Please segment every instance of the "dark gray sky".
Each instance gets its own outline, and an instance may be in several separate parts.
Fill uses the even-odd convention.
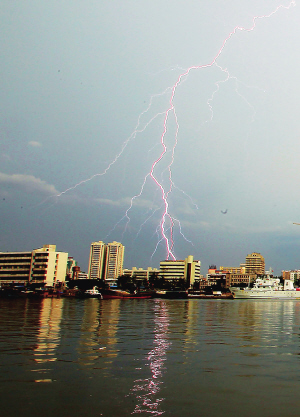
[[[210,264],[237,266],[254,250],[262,253],[266,261],[278,273],[283,269],[300,268],[300,228],[291,222],[300,222],[298,157],[300,149],[299,92],[300,6],[295,2],[271,0],[149,1],[97,1],[3,1],[1,6],[0,197],[1,226],[0,247],[2,251],[29,250],[45,244],[56,244],[58,250],[67,251],[78,260],[83,270],[87,269],[89,248],[92,241],[121,241],[125,246],[125,267],[156,267],[167,256],[166,243],[162,238],[160,223],[165,207],[161,189],[148,174],[163,151],[161,140],[163,133],[166,152],[156,165],[153,174],[167,194],[168,212],[173,220],[173,253],[179,260],[191,254],[202,262],[202,274]],[[174,112],[170,111],[165,125],[163,120],[170,105],[172,89],[179,78],[189,67],[195,67],[178,83],[172,102]],[[237,30],[228,40],[215,63],[210,65],[236,26],[254,30]],[[166,217],[165,232],[171,245],[170,222]],[[255,16],[270,16],[254,20]]]

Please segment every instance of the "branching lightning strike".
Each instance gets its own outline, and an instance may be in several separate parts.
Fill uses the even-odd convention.
[[[225,48],[229,40],[239,31],[245,31],[250,32],[254,30],[258,20],[268,18],[275,14],[279,10],[283,8],[288,9],[296,5],[296,1],[291,1],[288,6],[280,5],[268,15],[258,16],[254,17],[252,21],[252,26],[248,28],[237,26],[232,30],[224,41],[221,47],[211,62],[207,64],[199,65],[190,67],[180,74],[172,88],[169,103],[169,108],[165,111],[165,115],[163,125],[163,131],[160,139],[162,147],[162,151],[158,159],[152,165],[150,173],[146,176],[140,193],[132,199],[132,200],[141,195],[148,176],[152,179],[161,192],[161,197],[163,202],[164,208],[163,214],[160,223],[160,231],[162,237],[158,243],[155,250],[156,250],[160,241],[164,241],[167,253],[166,259],[176,259],[174,252],[173,230],[175,218],[170,214],[168,197],[172,190],[173,185],[171,168],[174,160],[174,155],[178,136],[179,126],[174,103],[174,100],[177,89],[184,79],[194,70],[199,70],[217,65],[217,61]],[[168,191],[165,190],[161,182],[157,178],[154,173],[155,168],[163,158],[167,151],[167,147],[165,143],[165,138],[167,131],[168,122],[170,114],[173,114],[176,126],[175,141],[172,151],[172,158],[170,164],[168,165],[170,186]],[[166,223],[169,219],[169,237],[167,236]],[[222,70],[227,73],[227,81],[230,77],[230,76],[227,70]],[[126,212],[126,217],[129,218],[128,213],[133,204]],[[209,102],[209,106],[212,114],[212,107]],[[219,87],[217,84],[217,90]]]
[[[179,124],[176,112],[174,101],[176,93],[179,87],[192,71],[200,70],[216,66],[227,75],[225,79],[216,83],[216,88],[207,103],[211,116],[210,121],[213,117],[213,109],[212,104],[214,97],[219,90],[221,82],[225,82],[232,78],[226,68],[222,68],[217,62],[231,38],[239,32],[250,32],[254,30],[259,20],[267,19],[275,14],[281,9],[289,9],[296,5],[296,1],[292,0],[288,5],[280,5],[267,15],[255,16],[252,20],[252,24],[249,28],[237,26],[232,30],[224,40],[220,48],[210,63],[191,66],[183,71],[178,77],[174,85],[168,88],[161,93],[151,96],[147,108],[139,115],[136,127],[130,137],[126,139],[122,146],[121,150],[109,164],[103,172],[95,174],[89,178],[82,181],[55,196],[58,197],[97,177],[104,176],[118,160],[123,153],[129,142],[136,138],[137,134],[144,132],[151,123],[159,116],[163,116],[163,123],[162,132],[160,138],[161,152],[159,156],[153,163],[150,170],[145,176],[139,193],[131,198],[130,204],[121,220],[117,224],[126,219],[125,231],[130,221],[129,213],[133,206],[135,200],[141,196],[144,190],[147,181],[150,180],[155,184],[160,193],[163,211],[159,225],[159,237],[154,252],[154,254],[161,242],[163,242],[166,250],[166,259],[176,259],[174,251],[174,230],[175,224],[179,225],[180,232],[183,236],[180,223],[170,212],[169,195],[175,187],[172,177],[172,166],[174,161],[176,148],[178,141]],[[166,142],[166,136],[172,116],[176,129],[174,135],[170,161],[167,166],[169,185],[167,189],[163,186],[163,181],[157,178],[156,169],[169,151]],[[141,126],[141,119],[143,115],[147,114],[152,106],[153,100],[158,97],[166,94],[170,91],[170,95],[168,107],[164,112],[158,113],[154,116],[143,126]],[[255,113],[253,108],[249,102],[243,96],[243,98],[253,110],[253,119]],[[236,92],[239,94],[236,88]]]

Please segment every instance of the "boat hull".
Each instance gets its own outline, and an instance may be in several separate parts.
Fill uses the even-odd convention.
[[[153,297],[153,293],[152,292],[148,292],[142,293],[144,292],[134,293],[130,293],[126,291],[109,289],[110,290],[106,290],[102,291],[102,295],[103,299],[148,299]]]
[[[300,291],[293,290],[289,291],[282,290],[282,291],[278,290],[252,289],[239,289],[231,288],[231,291],[235,299],[300,299]]]
[[[188,298],[188,294],[187,291],[177,291],[160,290],[156,291],[154,296],[157,298],[172,299],[186,299]]]
[[[234,298],[232,293],[227,293],[219,295],[203,294],[195,294],[189,293],[188,296],[189,299],[232,299]]]

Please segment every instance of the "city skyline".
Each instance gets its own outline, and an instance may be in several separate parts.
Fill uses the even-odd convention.
[[[158,269],[148,265],[144,269],[137,265],[132,265],[129,267],[124,267],[125,246],[120,242],[115,241],[107,243],[100,241],[90,243],[90,249],[87,272],[83,271],[82,267],[74,257],[68,252],[55,252],[57,245],[49,244],[43,245],[43,248],[33,249],[27,252],[25,251],[0,251],[1,258],[6,259],[6,255],[12,256],[16,255],[16,260],[20,255],[22,260],[24,255],[29,261],[35,252],[47,252],[60,254],[65,257],[66,269],[66,276],[70,273],[72,274],[71,268],[76,267],[76,274],[80,273],[84,275],[89,279],[99,279],[109,281],[114,281],[126,271],[126,275],[131,271],[140,272],[138,271],[149,272],[162,271],[169,268],[180,271],[179,275],[184,273],[186,275],[188,270],[187,265],[193,265],[190,269],[189,273],[205,276],[206,274],[203,269],[201,271],[201,260],[194,260],[194,255],[189,255],[186,259],[166,260],[161,260]],[[276,274],[271,266],[267,271],[264,256],[256,251],[245,255],[245,260],[236,265],[224,266],[220,265],[218,268],[216,264],[210,264],[207,270],[208,274],[223,273],[259,275]],[[292,271],[300,271],[298,268],[291,268],[287,270],[280,269],[283,276]],[[31,269],[35,267],[31,265],[29,265]],[[15,271],[18,276],[19,271]],[[51,270],[50,275],[54,272]],[[7,272],[1,271],[5,274]]]
[[[181,2],[100,2],[42,4],[34,0],[19,4],[7,1],[1,10],[2,32],[5,39],[1,83],[2,95],[0,123],[0,175],[1,251],[19,251],[39,247],[45,242],[53,242],[76,259],[87,272],[90,241],[121,241],[126,248],[124,267],[157,267],[162,259],[185,259],[189,254],[200,260],[205,271],[212,263],[238,265],[246,252],[264,253],[267,269],[271,266],[278,275],[282,269],[299,269],[300,227],[292,224],[300,221],[299,205],[297,200],[299,136],[300,131],[297,112],[300,85],[297,74],[300,7],[295,1],[244,1]]]

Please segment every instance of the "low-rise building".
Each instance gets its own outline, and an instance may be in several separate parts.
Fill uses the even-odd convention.
[[[228,267],[220,266],[219,270],[223,272],[228,272],[232,274],[245,274],[245,264],[240,264],[240,266],[238,267]]]
[[[53,286],[66,280],[66,274],[68,257],[68,253],[62,252],[56,252],[56,245],[44,245],[43,247],[29,252],[0,252],[0,284],[36,284],[42,286]]]
[[[206,276],[207,286],[218,286],[227,287],[227,284],[226,277],[228,274],[228,272],[220,270],[214,265],[210,265],[208,270],[208,274]]]
[[[233,286],[244,285],[248,285],[252,283],[256,280],[257,276],[256,274],[238,274],[232,273],[234,274],[228,273],[226,279],[226,283],[227,287]]]
[[[123,271],[123,275],[135,279],[139,281],[145,281],[149,282],[149,279],[152,278],[157,277],[159,274],[159,270],[156,268],[149,267],[146,269],[133,267],[132,269],[124,269]]]
[[[88,273],[82,271],[78,271],[75,278],[76,279],[80,280],[81,279],[85,279],[83,280],[89,279],[89,277]]]
[[[256,274],[245,274],[245,268],[243,264],[241,264],[240,267],[225,267],[221,266],[218,270],[215,265],[211,265],[208,270],[208,273],[206,277],[208,285],[213,286],[218,285],[223,287],[228,288],[233,285],[247,285],[253,282],[257,278]]]
[[[282,276],[284,280],[288,279],[293,281],[294,282],[299,281],[300,279],[300,270],[288,270],[286,271],[282,271]]]
[[[166,260],[160,262],[160,277],[168,281],[174,281],[183,280],[186,282],[186,286],[188,287],[194,284],[195,280],[200,280],[200,272],[201,264],[199,260],[194,260],[192,254],[184,260]]]

